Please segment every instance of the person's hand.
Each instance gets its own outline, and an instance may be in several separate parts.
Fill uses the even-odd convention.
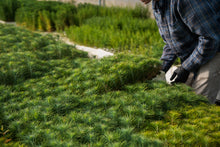
[[[171,84],[180,83],[185,83],[187,80],[190,72],[186,70],[181,66],[177,68],[174,72],[170,79],[172,81]]]
[[[152,1],[150,0],[141,0],[144,4],[147,4]]]

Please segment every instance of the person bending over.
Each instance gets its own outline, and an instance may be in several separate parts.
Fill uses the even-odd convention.
[[[176,58],[179,57],[181,61],[181,66],[176,69],[173,73],[171,77],[172,84],[177,83],[184,83],[188,80],[189,74],[195,74],[191,85],[197,94],[200,94],[205,96],[209,99],[210,103],[215,103],[220,106],[220,0],[152,0],[152,6],[154,14],[159,30],[160,34],[163,39],[165,43],[161,60],[163,60],[162,70],[166,73],[170,68],[173,64]],[[151,0],[140,0],[146,4],[151,2]]]

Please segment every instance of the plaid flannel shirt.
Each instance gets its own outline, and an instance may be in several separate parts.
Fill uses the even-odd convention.
[[[161,58],[164,62],[164,67],[169,69],[178,56],[181,60],[183,68],[189,71],[196,71],[202,65],[206,63],[214,57],[220,50],[220,0],[161,0],[157,1],[153,0],[153,7],[154,13],[157,23],[161,35],[166,44],[164,47],[162,56]]]

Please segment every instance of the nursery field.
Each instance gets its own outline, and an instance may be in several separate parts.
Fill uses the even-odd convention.
[[[5,146],[18,146],[22,144],[25,146],[45,146],[49,147],[84,146],[170,146],[219,146],[220,118],[220,108],[215,106],[209,105],[206,98],[196,95],[189,87],[182,85],[176,85],[170,86],[163,82],[151,80],[159,73],[161,62],[157,59],[148,56],[129,54],[117,54],[111,57],[107,57],[99,60],[88,58],[87,53],[77,50],[73,47],[65,44],[50,35],[43,36],[21,28],[7,25],[0,25],[0,124],[1,128],[0,135],[0,143],[4,143]]]
[[[57,2],[47,2],[32,0],[0,0],[0,20],[9,21],[15,21],[19,27],[0,24],[0,146],[24,146],[33,147],[37,146],[50,147],[79,147],[83,146],[92,147],[106,147],[111,146],[115,147],[176,146],[206,146],[214,147],[220,146],[220,108],[209,104],[206,98],[195,94],[192,89],[182,84],[171,85],[153,79],[160,71],[161,62],[159,59],[162,53],[163,43],[154,20],[150,19],[147,8],[139,6],[133,9],[112,7],[102,7],[86,4],[76,6],[72,3],[68,4]],[[85,45],[106,48],[115,53],[113,57],[106,57],[100,60],[88,58],[87,53],[78,50],[73,46],[66,45],[60,40],[59,36],[41,35],[32,31],[50,32],[57,31],[63,33],[74,42]]]
[[[162,48],[164,44],[159,34],[155,20],[150,18],[150,14],[147,8],[142,6],[137,6],[133,9],[129,8],[109,7],[102,7],[89,4],[81,4],[76,6],[73,4],[66,4],[66,3],[30,0],[1,0],[0,3],[0,19],[7,21],[16,21],[17,25],[25,27],[31,30],[53,32],[51,31],[65,32],[66,36],[75,43],[88,46],[105,48],[115,53],[123,52],[147,55],[148,54],[154,54],[154,57],[159,57]]]

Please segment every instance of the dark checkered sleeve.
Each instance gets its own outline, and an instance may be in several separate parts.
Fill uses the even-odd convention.
[[[161,59],[162,61],[163,59],[163,63],[162,70],[165,72],[167,72],[172,65],[176,58],[177,58],[176,53],[176,51],[170,48],[168,44],[166,44],[163,49],[163,53]]]
[[[197,46],[189,57],[184,61],[182,65],[185,70],[191,71],[197,69],[202,65],[206,63],[213,58],[220,49],[220,1],[218,0],[179,0],[178,5],[178,12],[184,22],[188,27],[194,34],[198,35],[198,44]]]

